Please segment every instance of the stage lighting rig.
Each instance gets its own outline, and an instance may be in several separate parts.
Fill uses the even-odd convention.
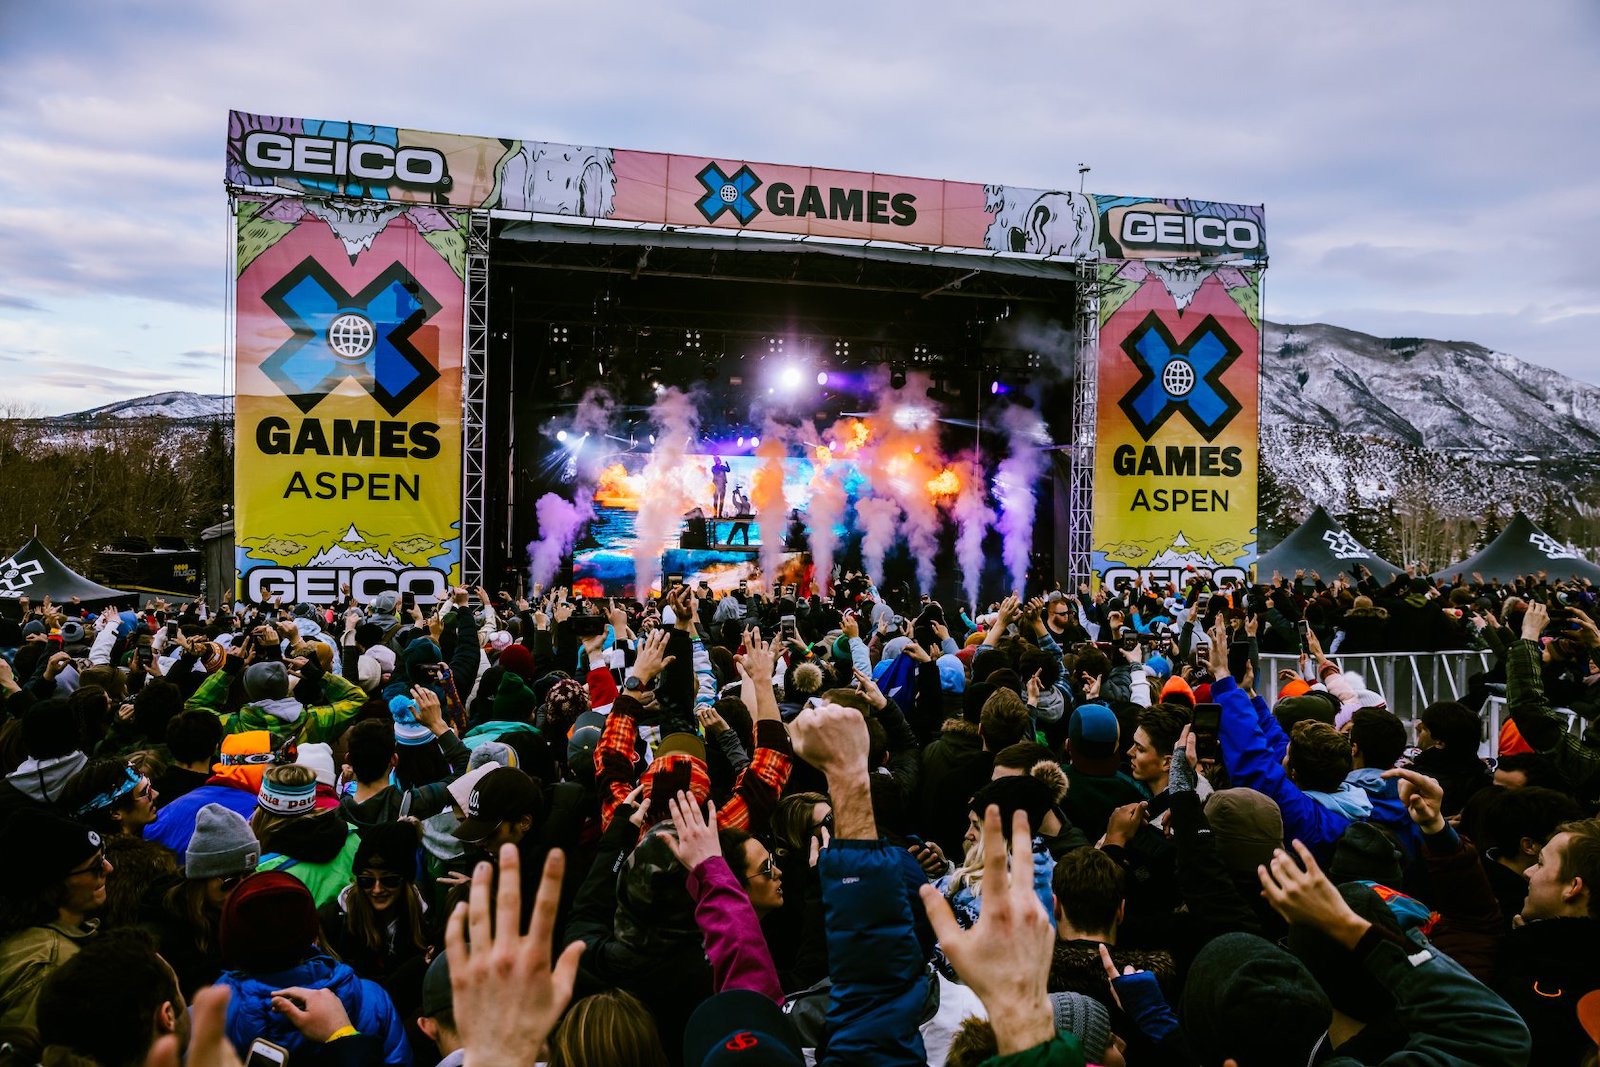
[[[890,384],[891,388],[898,390],[904,387],[907,381],[907,373],[906,366],[902,363],[895,363],[891,365]]]

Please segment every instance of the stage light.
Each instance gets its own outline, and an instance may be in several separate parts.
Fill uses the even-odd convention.
[[[665,387],[661,382],[657,381],[652,382],[652,389],[658,395],[664,392]]]
[[[801,381],[801,373],[798,368],[789,365],[781,371],[779,377],[779,385],[787,391],[797,388]]]
[[[992,380],[989,391],[993,395],[1002,395],[1009,392],[1009,388],[998,380]]]
[[[652,445],[656,445],[656,436],[653,434],[648,434],[648,443]]]
[[[736,446],[742,448],[745,443],[745,439],[742,435],[736,438]]]
[[[892,415],[892,420],[899,429],[912,431],[921,430],[931,425],[934,417],[932,411],[927,408],[910,404],[904,404],[895,408]]]
[[[753,448],[758,448],[760,445],[760,438],[754,436],[750,438],[750,446]]]
[[[567,432],[563,429],[557,431],[556,436],[557,441],[563,443],[567,442],[568,436]]]
[[[905,365],[899,363],[892,365],[890,379],[891,388],[899,390],[906,384],[907,376]]]
[[[816,381],[819,386],[825,386],[828,384],[829,378],[828,372],[824,371],[819,371],[816,376]]]

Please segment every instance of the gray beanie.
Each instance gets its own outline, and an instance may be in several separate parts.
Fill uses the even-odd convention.
[[[245,668],[243,675],[243,686],[247,700],[254,701],[273,699],[281,699],[288,696],[289,691],[287,671],[282,661],[267,661],[253,664]]]
[[[370,614],[383,615],[394,615],[401,598],[398,592],[386,591],[379,594],[374,600]]]
[[[1092,1063],[1100,1063],[1111,1038],[1110,1014],[1102,1003],[1086,995],[1072,992],[1056,992],[1049,995],[1052,1006],[1056,1030],[1069,1032],[1078,1038],[1085,1058]]]
[[[186,878],[191,880],[251,873],[256,869],[260,855],[260,846],[245,817],[220,804],[210,803],[201,808],[197,815],[194,833],[187,848],[184,872]]]

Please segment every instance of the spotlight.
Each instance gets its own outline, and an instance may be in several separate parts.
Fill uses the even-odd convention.
[[[787,391],[798,387],[801,381],[801,372],[795,367],[789,366],[780,371],[779,385]]]
[[[749,441],[751,448],[758,448],[760,445],[760,437],[752,436]]]
[[[990,390],[991,395],[1003,395],[1010,392],[1009,387],[1005,385],[999,380],[993,380],[990,385]]]
[[[742,435],[737,437],[736,442],[736,446],[742,448],[745,444],[745,439]]]
[[[648,435],[648,442],[652,445],[656,444],[656,437],[653,433]]]
[[[563,429],[557,431],[556,435],[555,435],[558,442],[565,443],[568,438],[568,433]]]
[[[819,386],[825,386],[828,384],[829,378],[828,372],[824,371],[819,371],[816,376],[816,381]]]
[[[902,364],[897,363],[892,365],[891,369],[890,382],[891,388],[899,390],[906,384],[907,378],[906,367]]]

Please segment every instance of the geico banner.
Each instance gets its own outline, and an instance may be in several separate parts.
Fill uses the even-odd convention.
[[[1181,585],[1192,569],[1208,569],[1219,577],[1244,577],[1256,554],[1259,393],[1259,273],[1232,267],[1176,266],[1146,259],[1101,264],[1102,284],[1092,566],[1101,581],[1117,588],[1147,580]]]
[[[230,113],[226,181],[236,190],[276,188],[315,195],[499,210],[574,219],[602,219],[651,225],[752,231],[982,251],[1026,257],[1157,259],[1227,255],[1243,261],[1266,261],[1264,210],[1258,205],[1088,193],[1070,188],[1031,188],[995,182],[982,183],[508,138],[440,133],[410,128],[236,112]]]
[[[235,543],[240,597],[252,600],[331,602],[347,588],[363,602],[386,590],[411,591],[420,600],[436,599],[460,579],[461,454],[460,437],[465,244],[464,213],[417,205],[374,206],[282,197],[238,200],[235,444]]]

